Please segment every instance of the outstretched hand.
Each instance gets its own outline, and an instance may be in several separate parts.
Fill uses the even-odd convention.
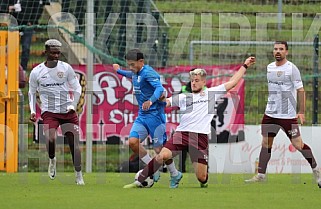
[[[119,64],[113,64],[113,68],[115,72],[116,71],[119,69],[120,69],[120,68]]]
[[[252,56],[250,57],[249,57],[245,60],[244,64],[245,64],[249,67],[254,64],[255,64],[256,58]]]

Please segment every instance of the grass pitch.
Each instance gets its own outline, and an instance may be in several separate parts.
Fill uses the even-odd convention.
[[[238,208],[242,209],[289,208],[293,209],[298,208],[320,208],[320,200],[321,190],[313,181],[312,174],[299,174],[295,175],[277,174],[272,174],[268,175],[268,179],[266,183],[252,184],[246,184],[242,181],[252,176],[248,174],[209,174],[209,188],[200,188],[193,173],[185,173],[178,189],[169,189],[169,173],[162,174],[159,182],[154,184],[153,188],[135,189],[122,189],[123,185],[127,184],[132,182],[135,174],[111,173],[100,173],[84,174],[86,186],[77,186],[74,182],[74,173],[58,173],[56,180],[50,180],[46,173],[20,173],[14,174],[0,173],[0,209],[66,209],[68,208],[75,209],[89,208],[96,209],[104,208],[119,209],[179,208],[186,209]]]

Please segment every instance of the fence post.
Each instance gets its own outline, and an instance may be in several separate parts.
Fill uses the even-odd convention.
[[[5,100],[2,99],[7,95],[5,95],[5,91],[6,87],[5,88],[6,77],[5,73],[6,65],[6,49],[7,35],[7,31],[0,31],[0,171],[6,170],[5,169]]]
[[[313,79],[313,119],[312,124],[318,124],[318,74],[319,52],[319,36],[315,34],[313,46],[314,50],[313,65],[314,78]]]

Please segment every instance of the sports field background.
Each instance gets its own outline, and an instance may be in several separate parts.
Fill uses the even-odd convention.
[[[229,13],[243,15],[249,22],[251,27],[249,29],[252,41],[256,41],[257,35],[257,14],[277,13],[277,0],[244,0],[240,1],[228,0],[211,1],[207,0],[179,0],[175,1],[165,0],[155,0],[154,2],[161,14],[187,14],[193,17],[193,23],[189,34],[185,33],[188,28],[180,23],[175,23],[175,18],[171,18],[171,22],[166,30],[168,37],[168,57],[166,65],[171,66],[180,65],[189,65],[189,43],[193,40],[227,40],[236,41],[240,40],[240,27],[236,24],[231,24],[229,30],[229,36],[225,36],[227,31],[220,29],[219,16]],[[266,103],[266,94],[267,88],[264,70],[267,64],[273,61],[272,46],[258,47],[252,45],[245,49],[241,46],[231,46],[222,47],[210,46],[194,47],[194,60],[199,64],[213,64],[242,63],[247,56],[252,55],[264,56],[264,59],[258,58],[256,64],[248,70],[245,79],[245,96],[244,115],[246,125],[256,125],[260,124]],[[321,24],[316,15],[320,12],[321,0],[288,0],[283,3],[283,11],[285,18],[281,32],[277,28],[277,24],[273,23],[268,24],[266,41],[272,41],[282,39],[294,42],[300,35],[306,41],[313,42],[313,35],[308,33],[313,23],[317,29]],[[313,105],[312,84],[313,78],[321,76],[313,74],[313,46],[290,48],[288,58],[298,66],[301,72],[307,94],[306,109],[306,125],[311,125],[312,121]],[[33,143],[34,131],[33,125],[29,121],[29,110],[27,93],[28,87],[22,89],[24,97],[24,124],[27,124],[28,152],[22,152],[20,169],[28,162],[28,171],[39,171],[39,167],[46,168],[38,163],[39,153],[39,145]],[[122,148],[112,147],[115,145],[106,145],[103,152],[97,151],[97,145],[94,145],[93,156],[98,168],[110,172],[117,170],[118,164],[127,158],[131,153],[125,153],[120,159],[117,155],[122,152]],[[44,42],[48,39],[47,23],[49,18],[48,13],[44,12],[39,26],[36,30],[31,48],[31,58],[26,72],[29,73],[33,65],[41,62],[46,58],[42,55]],[[100,7],[96,21],[97,31],[103,34],[104,18],[104,9],[108,0],[99,0]],[[117,58],[118,46],[117,35],[120,25],[118,20],[110,36],[111,52]],[[65,148],[59,148],[59,155],[63,149],[64,162],[68,168],[72,169],[71,165],[70,156]],[[292,19],[293,14],[302,14],[302,30],[296,30],[297,21]],[[72,64],[77,64],[68,59],[69,51],[62,52],[62,59]],[[179,50],[173,46],[176,41],[186,44]],[[119,12],[119,1],[115,1],[113,5],[115,12]],[[101,44],[96,43],[93,51],[96,55]],[[130,12],[135,12],[137,8],[133,6],[129,8]],[[111,60],[103,60],[104,64],[111,64]],[[187,36],[179,37],[179,32],[183,32]],[[85,144],[81,144],[82,150],[85,154]],[[202,22],[202,15],[208,16]],[[160,22],[160,31],[164,26]],[[82,43],[73,42],[74,46]],[[181,40],[186,37],[186,42]],[[318,63],[320,69],[321,62]],[[107,159],[106,166],[104,160]],[[105,168],[101,168],[102,164]]]
[[[27,92],[28,88],[23,89],[25,108],[25,124],[28,124],[28,151],[20,155],[21,162],[19,170],[24,171],[14,174],[0,173],[0,209],[54,209],[109,208],[113,209],[182,208],[195,209],[202,208],[206,209],[219,208],[262,209],[269,208],[274,209],[295,208],[320,208],[320,190],[313,181],[312,174],[300,174],[296,175],[284,174],[268,174],[268,183],[252,184],[245,184],[242,180],[252,177],[252,174],[209,174],[209,188],[201,189],[193,173],[186,173],[178,189],[172,190],[168,188],[168,173],[162,174],[161,181],[149,189],[142,189],[124,190],[122,186],[132,182],[135,174],[114,173],[119,163],[128,158],[129,153],[125,152],[119,157],[122,148],[106,145],[104,152],[94,151],[94,171],[99,170],[104,172],[85,173],[84,179],[87,184],[83,187],[75,185],[72,170],[71,157],[62,144],[57,147],[58,164],[58,174],[57,179],[53,181],[49,180],[46,171],[48,164],[45,150],[32,142],[33,138],[33,128],[28,121],[29,113]],[[277,12],[276,0],[243,0],[239,1],[233,0],[179,0],[175,1],[165,0],[154,0],[161,13],[194,13],[195,21],[190,34],[186,39],[189,41],[179,50],[173,47],[182,24],[172,24],[168,31],[170,48],[167,65],[189,64],[188,53],[188,42],[201,39],[201,13],[212,13],[212,40],[224,39],[220,35],[218,17],[220,13],[241,13],[247,17],[251,24],[251,40],[256,41],[256,13],[273,13]],[[292,13],[303,13],[303,28],[302,35],[306,35],[317,13],[321,11],[321,1],[301,0],[288,0],[283,6],[285,21],[281,33],[277,29],[276,24],[269,24],[267,41],[278,39],[292,41],[293,29]],[[253,95],[245,100],[245,118],[246,124],[259,124],[265,105],[265,101],[259,99],[260,91],[266,90],[266,84],[263,76],[265,67],[268,62],[259,60],[246,79],[246,95]],[[217,47],[208,47],[196,49],[194,58],[208,64],[240,63],[249,55],[256,55],[256,48],[252,47],[241,53],[226,48],[223,55],[219,55]],[[307,91],[311,92],[312,78],[320,76],[312,74],[311,52],[313,48],[305,48],[297,50],[290,49],[290,60],[294,52],[298,56],[292,61],[297,64],[301,71],[305,86]],[[41,62],[46,58],[42,56],[44,41],[48,39],[47,29],[46,27],[48,16],[44,15],[39,27],[36,31],[31,48],[31,58],[27,71],[28,75],[33,65]],[[312,117],[312,95],[308,94],[306,115],[307,125],[311,125]],[[230,41],[239,40],[239,29],[237,25],[232,25]],[[113,52],[117,52],[116,36],[112,33],[113,43]],[[85,158],[85,145],[82,144],[83,163]],[[103,20],[99,20],[98,29],[103,26]],[[264,49],[267,58],[269,54],[268,49]],[[68,61],[67,56],[63,56],[64,61]],[[268,61],[272,61],[274,57],[270,56]],[[64,165],[64,173],[60,165]],[[104,5],[106,0],[100,0]],[[306,39],[312,41],[312,36]],[[101,7],[100,13],[104,12]]]

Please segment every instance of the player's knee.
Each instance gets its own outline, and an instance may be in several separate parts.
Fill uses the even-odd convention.
[[[292,142],[293,147],[298,150],[302,150],[302,143],[298,142]]]
[[[130,147],[136,146],[139,145],[139,140],[135,138],[129,138],[128,142]]]
[[[263,140],[261,146],[262,144],[262,147],[266,148],[270,148],[269,145],[268,141],[267,140]]]
[[[160,164],[164,162],[164,159],[162,154],[157,154],[155,158],[158,163]]]
[[[158,163],[162,163],[165,162],[171,158],[170,154],[166,152],[162,152],[156,155],[156,160]]]

